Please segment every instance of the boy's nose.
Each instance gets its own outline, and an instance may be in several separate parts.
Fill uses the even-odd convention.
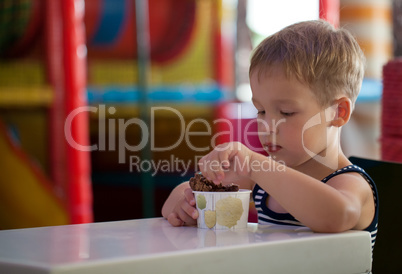
[[[265,132],[268,134],[276,134],[278,131],[278,127],[279,123],[274,119],[263,119],[265,120],[260,119],[259,121],[259,125],[260,131]]]

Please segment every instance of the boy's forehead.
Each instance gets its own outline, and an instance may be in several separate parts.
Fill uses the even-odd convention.
[[[256,68],[251,72],[249,77],[251,86],[256,85],[270,85],[270,83],[277,83],[281,80],[281,83],[290,84],[295,84],[300,85],[306,88],[310,89],[312,87],[307,82],[298,78],[292,73],[286,73],[282,65],[273,66],[258,68]]]
[[[279,69],[278,71],[271,70],[271,72],[267,74],[266,73],[260,74],[258,70],[254,71],[250,76],[250,82],[252,94],[252,99],[253,103],[262,103],[267,99],[272,102],[289,105],[297,104],[301,101],[308,100],[317,99],[315,93],[307,83],[299,81],[296,77],[287,77],[284,72]]]
[[[284,64],[277,62],[266,64],[261,64],[255,67],[251,70],[249,77],[251,81],[253,77],[255,81],[259,82],[267,80],[275,80],[280,78],[289,81],[295,80],[302,84],[302,85],[311,86],[307,80],[303,78],[303,75],[300,75],[295,71],[288,66]]]
[[[286,76],[283,64],[275,63],[274,64],[266,65],[261,65],[254,67],[254,68],[250,73],[250,78],[254,76],[259,81],[267,77],[276,76]]]
[[[260,84],[263,82],[267,83],[268,82],[282,80],[286,82],[297,82],[302,85],[310,87],[309,83],[304,79],[297,77],[295,73],[291,71],[287,71],[283,65],[278,63],[273,63],[275,64],[265,65],[266,66],[261,65],[255,68],[251,71],[249,76],[250,82],[254,82],[256,84]]]
[[[300,102],[296,99],[298,98],[288,98],[284,97],[282,98],[272,98],[272,101],[276,103],[287,105],[292,105],[297,104]],[[254,96],[253,94],[252,98],[252,102],[255,104],[261,103],[261,101],[265,101],[263,100],[267,98],[258,98],[258,96]]]

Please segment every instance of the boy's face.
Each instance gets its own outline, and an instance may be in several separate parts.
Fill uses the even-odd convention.
[[[253,102],[258,112],[258,124],[259,138],[265,150],[277,161],[284,161],[286,165],[291,167],[296,168],[307,162],[311,159],[311,155],[317,155],[324,156],[329,145],[327,134],[328,124],[326,121],[324,108],[319,104],[309,86],[300,82],[293,78],[287,79],[280,66],[277,70],[273,70],[269,73],[258,76],[258,70],[254,71],[250,77],[250,81],[253,97]],[[330,113],[327,112],[327,117],[334,116],[334,111],[329,109]]]

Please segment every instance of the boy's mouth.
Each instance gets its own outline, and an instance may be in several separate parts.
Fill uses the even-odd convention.
[[[282,147],[278,145],[270,143],[264,145],[264,150],[268,152],[269,153],[274,153],[279,151]]]

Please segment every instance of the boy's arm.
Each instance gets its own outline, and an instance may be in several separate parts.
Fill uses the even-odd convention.
[[[250,177],[270,194],[285,209],[305,225],[318,232],[339,232],[355,228],[360,229],[365,228],[371,221],[373,214],[374,214],[369,202],[372,197],[371,189],[365,180],[359,174],[344,174],[336,176],[330,180],[325,184],[320,181],[300,172],[288,167],[284,167],[281,171],[272,171],[268,173],[263,171],[251,170]],[[253,154],[254,160],[261,161],[267,161],[266,157]],[[281,165],[275,162],[271,159],[277,165]]]
[[[341,174],[332,178],[325,184],[310,176],[289,167],[283,165],[266,156],[253,152],[244,146],[235,144],[231,146],[219,147],[200,159],[200,170],[209,179],[217,183],[230,177],[247,177],[259,185],[288,212],[305,225],[317,232],[339,232],[351,229],[363,229],[369,225],[374,215],[374,200],[370,186],[360,175],[355,173]],[[241,163],[250,163],[245,166]],[[344,160],[344,164],[348,163]]]
[[[184,182],[174,188],[165,202],[162,208],[162,216],[168,220],[173,226],[192,225],[197,224],[198,212],[195,207],[195,203],[194,196],[192,192],[188,182]]]

